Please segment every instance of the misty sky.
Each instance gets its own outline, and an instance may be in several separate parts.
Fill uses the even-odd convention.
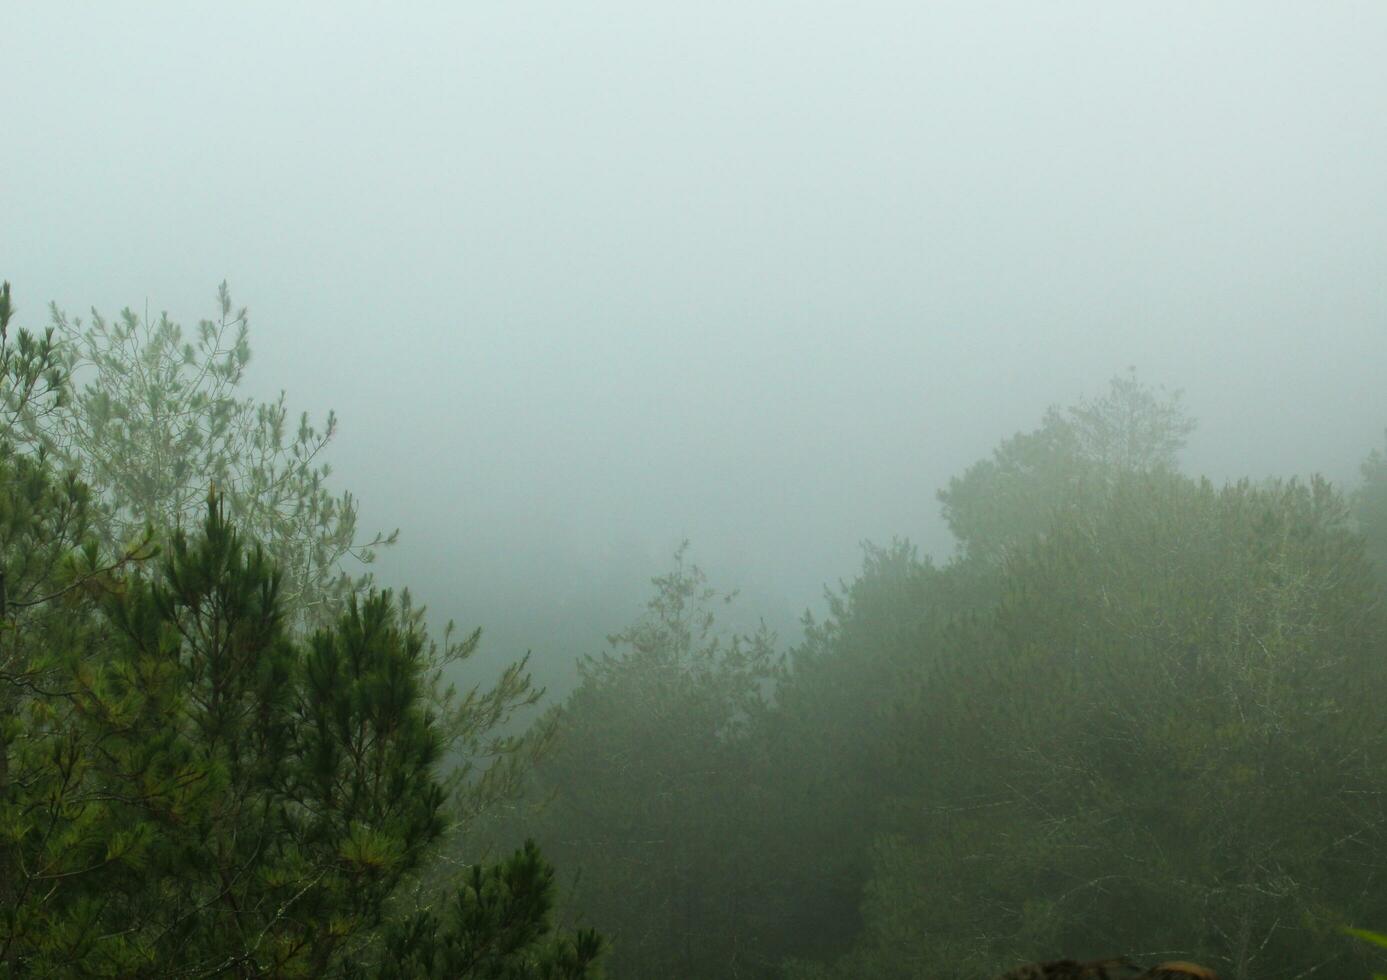
[[[381,572],[445,612],[564,663],[592,648],[561,648],[554,623],[596,636],[624,626],[684,535],[715,582],[743,587],[746,613],[783,625],[860,566],[859,542],[906,535],[937,556],[949,554],[934,491],[1007,435],[1036,426],[1046,405],[1097,394],[1131,364],[1146,382],[1180,389],[1201,424],[1185,457],[1188,469],[1221,478],[1316,471],[1347,479],[1387,425],[1387,8],[1382,3],[649,3],[460,2],[441,4],[15,4],[5,12],[0,61],[0,275],[13,281],[22,326],[43,326],[49,300],[75,314],[149,305],[190,326],[213,313],[220,279],[251,312],[251,394],[287,392],[293,409],[337,410],[336,484],[361,496],[364,525],[403,529]]]

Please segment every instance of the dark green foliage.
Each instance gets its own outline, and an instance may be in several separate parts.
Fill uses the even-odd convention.
[[[90,537],[94,518],[91,494],[78,479],[55,476],[42,453],[23,456],[12,437],[20,420],[40,418],[64,401],[64,379],[49,335],[39,341],[23,330],[11,336],[12,296],[7,282],[0,291],[0,401],[8,412],[0,433],[0,976],[15,973],[20,956],[12,937],[32,911],[35,891],[49,885],[43,874],[51,857],[54,867],[81,871],[85,857],[109,844],[117,849],[138,843],[138,835],[114,836],[99,814],[79,809],[60,820],[52,818],[69,785],[81,776],[82,744],[67,725],[74,708],[66,699],[85,674],[72,668],[101,648],[96,601],[120,584],[116,574],[127,564],[148,556],[141,548],[104,563]]]
[[[385,935],[385,954],[376,976],[383,980],[399,980],[416,977],[481,978],[492,980],[580,980],[599,977],[594,964],[604,947],[596,933],[586,929],[571,936],[555,937],[548,936],[555,889],[553,868],[544,861],[533,841],[527,841],[523,848],[503,863],[486,868],[474,867],[446,904],[442,917],[426,910],[406,922],[392,923]]]
[[[370,572],[351,573],[353,563],[370,564],[376,547],[394,542],[395,534],[359,540],[355,498],[330,490],[331,468],[321,457],[336,432],[336,417],[330,411],[321,430],[310,424],[306,413],[292,426],[282,394],[274,403],[260,403],[237,394],[251,356],[246,310],[235,308],[223,282],[215,319],[201,321],[192,337],[164,314],[154,320],[127,309],[111,322],[94,313],[88,325],[54,310],[43,342],[20,332],[14,370],[21,382],[8,396],[14,437],[91,486],[87,532],[107,554],[139,554],[152,539],[163,541],[178,527],[197,527],[208,491],[216,490],[232,523],[260,543],[277,576],[278,615],[286,631],[303,640],[317,627],[334,628],[353,596],[363,599],[374,585]],[[440,642],[423,645],[422,695],[434,710],[450,772],[445,782],[453,817],[461,829],[489,807],[514,795],[530,762],[545,750],[551,731],[538,727],[526,737],[500,734],[514,714],[539,700],[523,661],[509,666],[492,687],[472,686],[459,695],[453,686],[464,663],[479,648],[480,630],[454,641],[451,622]],[[425,613],[403,591],[398,598],[398,618],[407,629],[420,632]],[[40,376],[57,385],[51,398],[41,399]],[[72,378],[75,392],[60,384]]]
[[[5,413],[0,425],[7,442],[41,424],[48,416],[64,407],[68,394],[68,375],[53,328],[47,329],[41,338],[22,328],[12,337],[9,328],[15,312],[10,282],[0,283],[0,409]]]
[[[14,730],[7,791],[0,814],[0,842],[10,874],[0,936],[0,963],[14,975],[141,975],[332,976],[376,962],[382,976],[584,977],[599,948],[594,936],[556,939],[547,935],[552,873],[532,847],[500,869],[475,869],[444,929],[428,917],[390,926],[392,895],[442,832],[443,787],[435,774],[443,739],[424,697],[425,637],[401,620],[388,592],[351,600],[334,629],[317,631],[305,649],[284,636],[277,576],[259,549],[246,550],[214,501],[198,539],[176,533],[157,579],[130,576],[104,598],[103,658],[98,663],[76,652],[45,675],[62,689],[26,699]],[[485,948],[468,973],[454,970],[473,948]]]
[[[318,975],[351,954],[380,922],[385,901],[441,831],[442,789],[431,774],[440,742],[419,698],[420,639],[398,625],[388,595],[370,595],[361,607],[354,602],[333,631],[318,632],[307,657],[283,634],[278,577],[258,548],[247,553],[214,502],[197,540],[177,532],[157,579],[128,578],[123,593],[107,596],[104,657],[71,661],[63,698],[34,702],[23,733],[30,743],[51,745],[45,792],[19,786],[10,828],[15,866],[23,869],[14,926],[5,943],[25,969],[46,974],[225,970],[237,975]],[[346,653],[335,692],[315,684],[338,650]]]

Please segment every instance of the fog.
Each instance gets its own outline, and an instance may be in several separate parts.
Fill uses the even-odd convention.
[[[790,640],[799,614],[860,565],[860,543],[905,536],[942,558],[951,552],[934,491],[1004,438],[1134,366],[1144,382],[1179,389],[1200,425],[1185,455],[1186,469],[1219,479],[1317,471],[1346,482],[1387,425],[1387,183],[1387,7],[1378,4],[742,3],[630,4],[43,4],[11,9],[3,26],[0,274],[13,282],[22,325],[42,327],[50,300],[71,313],[164,310],[188,327],[213,313],[221,279],[251,312],[249,393],[342,419],[331,453],[337,487],[358,495],[364,528],[401,528],[401,542],[378,562],[383,582],[409,586],[439,614],[484,627],[499,658],[533,649],[540,679],[562,680],[573,660],[630,620],[683,537],[715,583],[742,588],[745,624],[761,616]]]

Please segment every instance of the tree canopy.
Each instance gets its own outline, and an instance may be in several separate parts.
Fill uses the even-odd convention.
[[[124,551],[110,548],[111,507],[73,471],[59,476],[51,442],[25,438],[27,423],[69,403],[63,361],[56,345],[20,332],[10,353],[8,284],[0,324],[6,354],[0,363],[11,428],[0,439],[0,976],[593,978],[603,943],[593,932],[557,933],[552,929],[553,870],[531,844],[493,867],[474,866],[437,901],[409,902],[405,888],[432,854],[451,817],[444,753],[482,746],[507,698],[475,691],[459,699],[439,678],[440,655],[406,601],[374,588],[350,592],[333,620],[306,633],[290,627],[295,607],[273,554],[240,529],[220,491],[207,493],[199,525],[153,528]]]

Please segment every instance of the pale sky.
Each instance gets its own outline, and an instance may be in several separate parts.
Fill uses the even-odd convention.
[[[488,628],[506,656],[532,646],[542,674],[588,652],[630,619],[683,536],[714,582],[744,589],[743,615],[783,626],[860,566],[859,542],[907,536],[941,558],[950,552],[934,491],[1009,434],[1036,426],[1046,406],[1096,394],[1131,364],[1145,382],[1180,389],[1199,424],[1185,463],[1218,479],[1318,471],[1348,479],[1387,426],[1387,11],[1384,3],[871,2],[461,3],[7,3],[0,60],[0,276],[12,280],[23,326],[42,327],[50,300],[74,314],[148,305],[190,326],[213,313],[219,280],[251,311],[249,392],[341,418],[334,479],[361,498],[364,525],[402,528],[402,542],[379,566],[387,583],[408,584],[439,613]]]

